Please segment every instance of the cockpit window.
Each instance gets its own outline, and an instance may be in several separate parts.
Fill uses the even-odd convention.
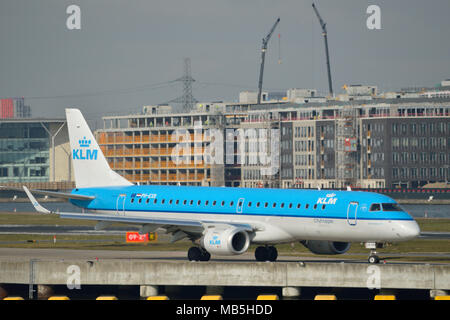
[[[398,204],[394,203],[384,203],[382,204],[383,208],[383,211],[403,211]]]
[[[381,204],[377,203],[375,203],[371,205],[370,210],[371,211],[381,211]]]

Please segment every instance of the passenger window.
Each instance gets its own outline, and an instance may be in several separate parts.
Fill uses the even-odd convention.
[[[162,199],[161,202],[161,204],[164,204],[165,203],[165,199]]]
[[[147,198],[146,201],[147,205],[149,202],[149,198]]]
[[[223,207],[225,205],[225,201],[222,201],[221,204]]]
[[[240,208],[243,204],[242,202],[239,202],[238,206],[239,205]]]
[[[268,206],[268,202],[265,202],[264,207],[267,208]]]
[[[134,198],[131,198],[131,203],[135,202],[134,201]]]
[[[184,200],[183,203],[185,206],[187,204],[187,200]]]
[[[252,203],[253,202],[249,202],[248,205],[248,207],[251,207]]]
[[[297,205],[297,209],[300,209],[301,205],[300,203],[298,204]]]
[[[291,207],[293,206],[291,202],[289,205],[289,208],[293,208]]]
[[[171,198],[169,201],[169,204],[172,204],[173,202],[173,200]]]
[[[232,200],[230,203],[230,206],[233,206],[234,204],[234,202]]]
[[[176,205],[180,204],[179,203],[179,200],[176,200]]]
[[[197,205],[201,205],[201,200],[198,200]]]
[[[260,206],[260,202],[257,202],[256,207],[259,207]]]
[[[193,200],[190,200],[190,205],[193,205]]]
[[[381,211],[381,204],[377,203],[375,203],[371,205],[370,210],[371,211]]]
[[[215,199],[213,202],[213,206],[215,206],[217,202]]]
[[[312,207],[315,209],[317,209],[317,204],[316,204]]]
[[[210,203],[209,202],[207,199],[205,202],[205,206],[206,206]]]
[[[309,208],[309,204],[306,204],[305,207],[305,209],[308,209]]]
[[[326,206],[324,205],[322,205],[322,210],[324,210]]]
[[[157,199],[154,199],[154,204],[158,203],[157,202]]]

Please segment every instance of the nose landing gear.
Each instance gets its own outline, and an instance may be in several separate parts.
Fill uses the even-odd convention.
[[[368,261],[371,264],[375,264],[379,263],[380,259],[379,258],[376,254],[376,251],[374,250],[372,251],[371,249],[371,252],[369,256]]]
[[[367,242],[365,244],[365,248],[370,249],[370,253],[369,255],[368,262],[371,264],[376,264],[380,262],[380,258],[378,257],[376,249],[379,248],[383,248],[385,247],[385,243]]]

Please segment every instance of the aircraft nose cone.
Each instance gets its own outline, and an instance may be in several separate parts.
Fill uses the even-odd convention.
[[[420,234],[420,230],[419,226],[416,221],[412,220],[414,221],[406,221],[403,223],[402,224],[401,230],[401,234],[403,238],[408,238],[410,239],[418,237]]]

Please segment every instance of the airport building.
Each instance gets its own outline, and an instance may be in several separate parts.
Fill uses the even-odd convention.
[[[0,118],[0,185],[20,186],[26,183],[36,188],[57,189],[68,189],[73,187],[73,175],[71,165],[70,149],[67,128],[65,119],[41,119],[19,118]]]

